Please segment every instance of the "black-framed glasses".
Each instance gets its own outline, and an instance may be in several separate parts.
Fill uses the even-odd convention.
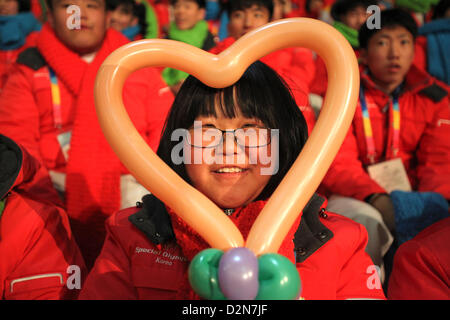
[[[213,148],[218,146],[223,143],[223,138],[225,134],[232,134],[236,143],[240,146],[248,148],[254,148],[268,146],[271,142],[271,129],[264,127],[253,126],[249,127],[245,127],[232,130],[223,130],[212,127],[195,127],[188,130],[187,141],[191,146],[202,148]]]

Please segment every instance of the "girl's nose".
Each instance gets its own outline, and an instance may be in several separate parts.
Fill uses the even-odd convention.
[[[222,142],[223,152],[226,155],[233,155],[238,152],[237,151],[238,147],[233,132],[226,132],[228,133],[224,133]]]

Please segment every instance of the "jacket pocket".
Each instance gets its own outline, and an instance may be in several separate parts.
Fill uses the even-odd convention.
[[[7,280],[5,290],[5,298],[8,300],[54,299],[61,299],[64,288],[65,281],[62,273],[48,273],[44,274],[32,275],[29,276]]]
[[[157,265],[160,264],[155,262],[153,266],[137,265],[132,266],[131,275],[132,273],[132,281],[135,288],[137,290],[139,299],[156,299],[154,300],[163,299],[175,299],[178,290],[182,281],[183,281],[184,269],[179,263],[172,263],[172,265]]]

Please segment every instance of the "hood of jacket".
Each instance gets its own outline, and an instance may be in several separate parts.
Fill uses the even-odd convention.
[[[31,180],[39,167],[39,163],[33,158],[27,152],[11,139],[1,134],[0,135],[0,199],[3,199],[13,188]]]

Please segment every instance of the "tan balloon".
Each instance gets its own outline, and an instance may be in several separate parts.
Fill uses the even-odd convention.
[[[207,241],[210,246],[222,250],[245,245],[257,255],[277,251],[292,225],[321,182],[345,137],[355,111],[359,88],[358,64],[353,50],[346,39],[334,28],[318,20],[305,18],[290,18],[276,21],[249,32],[220,54],[215,55],[181,42],[161,39],[152,39],[136,41],[119,48],[108,57],[101,66],[96,79],[95,98],[98,118],[106,138],[119,158],[141,184],[172,209]],[[208,86],[218,88],[230,86],[238,80],[250,64],[271,52],[288,47],[307,47],[318,53],[325,60],[328,76],[328,89],[320,115],[313,131],[301,153],[256,220],[245,243],[241,233],[226,215],[209,199],[186,182],[175,173],[151,150],[135,128],[126,112],[122,99],[122,91],[125,80],[133,72],[141,68],[153,66],[162,66],[175,68],[191,74]]]

